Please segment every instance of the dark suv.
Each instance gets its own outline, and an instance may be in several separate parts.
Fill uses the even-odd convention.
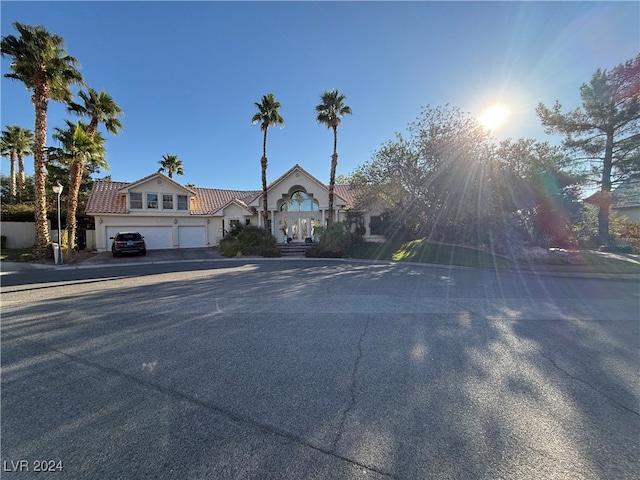
[[[114,257],[115,257],[123,253],[137,253],[141,255],[146,255],[146,245],[143,236],[137,232],[118,232],[114,237],[110,237],[113,241],[111,249]]]

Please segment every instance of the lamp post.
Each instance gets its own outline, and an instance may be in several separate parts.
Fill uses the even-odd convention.
[[[56,258],[56,263],[63,263],[62,251],[61,246],[61,225],[60,202],[60,197],[63,190],[63,187],[58,181],[57,184],[52,187],[54,193],[57,194],[57,216],[58,248],[58,252],[59,258]]]

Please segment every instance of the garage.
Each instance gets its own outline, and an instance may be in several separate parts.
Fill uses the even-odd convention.
[[[178,230],[179,246],[181,248],[197,248],[206,246],[206,241],[205,226],[179,226]]]
[[[144,237],[147,250],[160,249],[168,249],[173,247],[172,234],[172,227],[150,227],[146,226],[142,227],[114,227],[110,226],[106,228],[107,244],[107,248],[110,249],[112,241],[110,238],[114,236],[117,232],[124,231],[137,231]]]

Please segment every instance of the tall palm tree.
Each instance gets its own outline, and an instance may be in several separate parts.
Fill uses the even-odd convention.
[[[83,103],[69,102],[67,110],[71,113],[90,118],[89,125],[84,129],[89,140],[98,140],[98,127],[101,123],[108,132],[116,135],[124,128],[118,117],[124,113],[119,105],[114,102],[113,98],[103,90],[99,92],[87,86],[87,91],[79,91],[78,95]],[[74,168],[79,171],[71,171],[70,195],[75,197],[68,200],[68,212],[74,212],[73,220],[67,219],[69,241],[68,244],[70,249],[75,241],[75,233],[77,221],[75,216],[79,199],[80,186],[85,172],[86,162],[76,162]],[[100,139],[103,144],[104,139]],[[75,205],[73,209],[71,203]]]
[[[49,32],[42,26],[30,26],[14,22],[14,26],[20,35],[16,38],[13,34],[2,38],[0,49],[2,56],[12,56],[11,73],[4,74],[7,77],[22,81],[28,89],[33,91],[32,100],[35,110],[35,131],[33,148],[35,187],[35,201],[34,210],[36,225],[35,252],[37,257],[44,257],[51,243],[47,223],[46,186],[46,159],[47,109],[49,100],[69,102],[72,97],[69,85],[82,83],[82,76],[76,67],[79,61],[65,52],[63,38]]]
[[[48,152],[49,159],[56,161],[61,164],[69,167],[70,174],[69,191],[67,195],[67,253],[69,254],[75,245],[76,228],[77,224],[76,217],[79,193],[86,166],[91,163],[94,167],[109,168],[104,155],[106,151],[104,145],[105,141],[99,132],[95,132],[92,138],[88,133],[89,127],[79,120],[76,125],[66,119],[67,129],[56,128],[53,137],[62,145],[58,148],[50,148]]]
[[[110,133],[117,135],[123,126],[118,117],[124,114],[122,110],[104,90],[99,93],[95,90],[91,88],[87,88],[87,92],[83,91],[78,92],[78,96],[83,100],[83,104],[79,104],[74,102],[70,102],[67,109],[70,113],[74,113],[80,116],[90,117],[90,121],[86,131],[87,135],[93,138],[97,131],[99,124],[103,124],[106,130]]]
[[[351,107],[344,105],[345,95],[340,93],[336,88],[325,92],[320,95],[321,103],[315,107],[318,123],[325,125],[329,128],[333,129],[333,151],[331,163],[329,190],[329,208],[328,225],[332,225],[334,212],[333,210],[334,198],[335,175],[338,161],[337,146],[337,128],[341,122],[343,116],[352,113]]]
[[[268,220],[267,199],[267,166],[268,164],[266,151],[267,139],[267,131],[270,126],[284,126],[284,120],[279,111],[281,104],[277,101],[272,93],[263,96],[260,103],[254,103],[258,110],[251,119],[252,125],[260,124],[260,127],[263,132],[263,154],[261,158],[263,199],[263,225],[266,229]]]
[[[158,172],[162,172],[166,171],[169,178],[173,178],[173,174],[180,175],[184,175],[184,171],[182,167],[183,163],[176,155],[168,155],[163,155],[162,159],[158,162],[161,166],[158,170]]]
[[[0,137],[0,147],[1,155],[10,158],[10,195],[13,200],[17,197],[19,200],[25,188],[25,179],[24,156],[31,155],[31,151],[33,142],[33,133],[29,130],[15,125],[7,127],[2,133]],[[18,171],[17,176],[15,169],[16,159],[18,162]]]

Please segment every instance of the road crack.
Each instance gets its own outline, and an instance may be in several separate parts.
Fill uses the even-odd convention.
[[[23,343],[30,343],[55,353],[71,361],[97,370],[110,375],[116,376],[145,388],[151,389],[175,399],[188,402],[196,406],[217,414],[235,423],[241,423],[271,435],[275,435],[288,441],[294,442],[316,451],[338,459],[365,470],[368,470],[380,475],[392,479],[396,478],[391,473],[335,452],[335,445],[328,449],[313,443],[295,433],[249,416],[237,413],[228,409],[203,400],[179,390],[144,379],[132,374],[71,354],[38,341],[23,338],[14,334],[2,332],[2,335],[19,341]],[[355,406],[355,382],[352,381],[351,390],[351,401],[349,406],[343,414],[339,433],[334,442],[337,444],[349,410]],[[351,376],[354,381],[362,352],[361,343],[369,323],[368,319],[358,345],[359,354]]]
[[[640,416],[640,413],[626,406],[620,402],[608,395],[586,380],[582,378],[572,374],[566,370],[556,363],[553,359],[538,348],[532,347],[537,352],[559,371],[566,376],[587,386],[595,392],[605,398],[610,402],[620,408],[637,416]]]
[[[348,404],[342,414],[338,430],[334,439],[331,444],[330,451],[335,453],[344,432],[344,429],[348,416],[357,404],[356,395],[357,377],[361,360],[363,355],[363,341],[369,327],[370,319],[367,314],[365,326],[359,338],[357,347],[358,353],[352,369],[349,390],[350,399]]]

